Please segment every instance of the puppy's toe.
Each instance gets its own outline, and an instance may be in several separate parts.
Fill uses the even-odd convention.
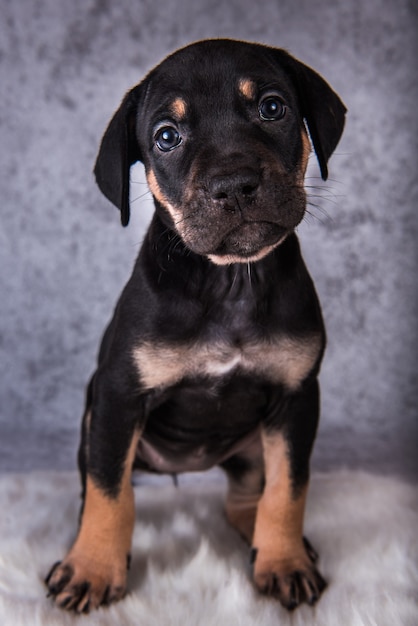
[[[123,598],[126,592],[126,572],[122,572],[120,568],[114,568],[111,564],[104,566],[88,559],[76,560],[68,560],[61,563],[56,563],[52,568],[45,581],[49,591],[48,595],[52,597],[60,608],[78,613],[86,613],[101,606],[110,604]]]
[[[312,606],[316,603],[326,587],[326,582],[315,566],[314,562],[319,557],[310,545],[305,542],[303,550],[298,550],[292,558],[288,556],[280,558],[279,554],[273,559],[261,550],[254,552],[255,557],[254,568],[254,583],[261,593],[277,598],[286,609],[293,610],[298,606],[305,602]]]

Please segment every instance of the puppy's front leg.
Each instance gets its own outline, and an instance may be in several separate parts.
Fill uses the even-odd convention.
[[[80,467],[82,474],[84,499],[78,535],[66,558],[52,567],[46,581],[50,593],[60,607],[81,613],[118,600],[125,595],[127,571],[135,514],[133,489],[131,483],[132,466],[140,434],[139,428],[135,426],[133,420],[113,419],[114,427],[110,427],[109,421],[95,417],[88,408],[83,423],[83,439],[80,451]]]
[[[265,488],[258,505],[253,542],[254,550],[254,582],[261,592],[277,597],[286,608],[293,609],[302,602],[315,603],[326,586],[325,581],[315,567],[316,554],[307,541],[303,537],[303,520],[309,472],[309,459],[318,420],[318,387],[315,381],[302,391],[292,394],[274,415],[274,410],[262,432],[262,438],[265,469]]]

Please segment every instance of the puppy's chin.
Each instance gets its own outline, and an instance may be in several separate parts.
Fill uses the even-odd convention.
[[[207,257],[210,261],[217,265],[229,265],[239,263],[245,264],[259,261],[269,254],[281,244],[282,244],[287,237],[289,233],[286,233],[276,242],[272,244],[264,246],[259,250],[251,254],[238,254],[234,253],[216,254],[208,254]]]
[[[214,263],[218,265],[227,265],[237,263],[243,263],[256,262],[262,259],[275,249],[285,240],[289,233],[289,230],[274,224],[260,223],[247,223],[232,231],[214,250],[207,253],[206,256]]]

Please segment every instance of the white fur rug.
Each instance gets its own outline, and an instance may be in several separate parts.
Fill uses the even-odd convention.
[[[48,599],[42,581],[51,564],[63,556],[75,532],[78,509],[78,479],[75,473],[37,473],[25,475],[3,475],[0,479],[0,626],[63,626],[76,624],[88,626],[418,626],[418,499],[416,487],[395,480],[358,473],[345,472],[331,475],[315,475],[312,480],[306,519],[306,533],[320,553],[321,570],[331,584],[314,610],[305,606],[288,615],[275,601],[258,596],[249,581],[248,549],[227,525],[222,514],[222,503],[225,486],[216,473],[204,479],[181,477],[177,489],[166,478],[136,487],[137,521],[135,530],[129,594],[120,604],[80,617],[62,612]]]

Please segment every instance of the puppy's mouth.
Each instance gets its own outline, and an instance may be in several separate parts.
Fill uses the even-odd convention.
[[[215,250],[207,255],[212,261],[218,264],[255,261],[263,257],[283,242],[289,233],[288,229],[270,222],[256,221],[258,222],[244,222],[230,231],[222,240]]]

